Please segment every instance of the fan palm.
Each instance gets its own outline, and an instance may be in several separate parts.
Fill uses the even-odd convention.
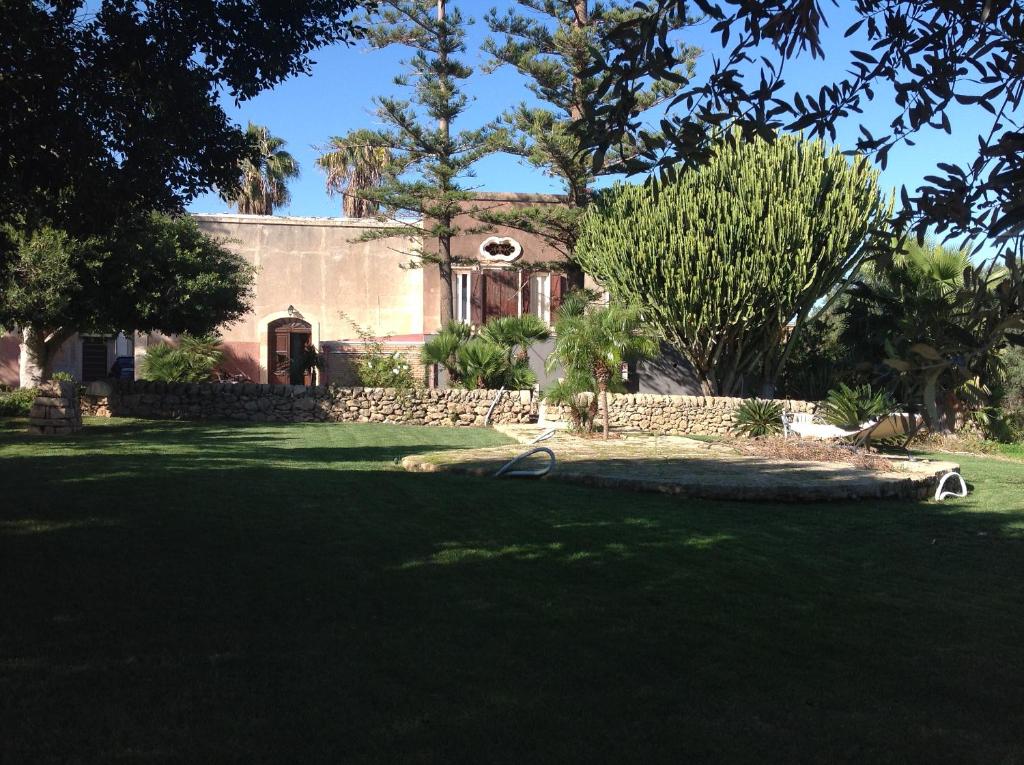
[[[329,195],[342,194],[342,212],[345,217],[371,217],[380,210],[377,202],[366,196],[366,192],[381,185],[388,175],[395,161],[392,151],[381,143],[380,135],[371,130],[357,129],[344,136],[333,136],[327,147],[321,148],[322,154],[315,162],[326,174],[326,187]]]
[[[479,389],[486,389],[492,387],[503,379],[508,371],[507,359],[504,348],[482,338],[478,337],[470,340],[459,348],[457,353],[459,366],[467,384],[474,385]]]
[[[528,351],[535,343],[549,339],[551,333],[545,322],[532,313],[519,316],[498,317],[490,320],[480,329],[480,336],[508,350],[509,363],[528,363]]]
[[[639,310],[633,307],[613,304],[608,306],[585,308],[586,301],[574,299],[563,304],[556,323],[556,337],[554,349],[547,362],[549,372],[560,365],[566,369],[568,378],[578,378],[584,375],[592,375],[600,397],[603,414],[603,432],[605,439],[609,437],[610,419],[608,405],[608,392],[613,387],[621,387],[621,382],[616,373],[624,362],[653,357],[659,350],[657,339],[648,332]]]
[[[453,385],[459,385],[462,380],[462,371],[459,364],[458,350],[471,338],[471,328],[465,323],[452,321],[447,324],[435,336],[425,343],[421,351],[421,358],[424,364],[428,365],[437,364],[444,367],[449,376],[449,382]]]
[[[272,215],[275,208],[287,205],[290,199],[287,182],[299,176],[299,165],[292,155],[283,148],[286,142],[282,139],[271,134],[268,128],[249,122],[246,134],[249,141],[255,148],[254,156],[240,162],[240,176],[238,188],[221,196],[226,201],[236,205],[240,214]]]

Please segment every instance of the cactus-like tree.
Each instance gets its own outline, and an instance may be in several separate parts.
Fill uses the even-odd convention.
[[[577,247],[577,260],[619,300],[638,307],[692,365],[706,394],[736,394],[752,382],[760,385],[761,395],[770,396],[794,339],[807,319],[821,307],[821,301],[852,275],[876,245],[890,247],[890,234],[882,227],[892,208],[878,186],[878,173],[864,158],[847,159],[837,148],[829,151],[821,141],[807,141],[798,136],[779,136],[773,143],[758,139],[744,141],[736,131],[721,138],[713,159],[698,168],[667,173],[661,180],[643,185],[618,185],[600,196],[587,214]]]

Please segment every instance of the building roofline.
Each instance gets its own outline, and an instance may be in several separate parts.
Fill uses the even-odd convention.
[[[268,215],[256,215],[229,213],[189,213],[195,220],[219,223],[227,223],[261,225],[296,226],[317,226],[351,228],[387,228],[396,224],[378,220],[374,218],[358,218],[302,216]],[[421,226],[421,221],[417,220],[401,221],[407,225],[417,227]]]
[[[496,201],[561,203],[567,201],[567,195],[540,193],[499,192],[481,191],[472,192],[470,196],[473,201]]]

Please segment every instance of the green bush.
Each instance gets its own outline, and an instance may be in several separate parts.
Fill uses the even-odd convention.
[[[76,381],[75,377],[69,372],[60,371],[52,374],[51,376],[51,380],[61,382],[75,383]]]
[[[582,376],[559,379],[550,385],[543,393],[543,400],[551,405],[568,407],[572,430],[577,432],[586,433],[593,432],[596,418],[598,413],[597,396],[591,391],[595,386],[588,380]]]
[[[469,326],[460,322],[450,322],[423,347],[422,359],[425,364],[438,364],[446,369],[451,387],[525,389],[535,386],[537,379],[535,373],[530,369],[528,351],[537,342],[550,338],[550,331],[540,319],[531,314],[518,317],[499,317],[491,319],[474,334]]]
[[[779,434],[782,430],[782,423],[783,407],[779,402],[775,401],[756,399],[749,399],[742,402],[735,412],[732,430],[736,434],[753,438],[762,437]]]
[[[37,390],[32,388],[4,391],[0,391],[0,416],[9,417],[15,417],[28,416],[33,402],[37,395]]]
[[[865,422],[878,419],[895,411],[894,401],[884,389],[874,390],[870,384],[852,387],[840,382],[838,387],[830,391],[819,413],[826,422],[847,430],[857,430]]]
[[[166,343],[150,347],[142,361],[141,370],[141,378],[146,380],[168,382],[205,382],[210,380],[223,358],[222,343],[216,335],[208,335],[197,337],[185,334],[181,336],[177,347]]]

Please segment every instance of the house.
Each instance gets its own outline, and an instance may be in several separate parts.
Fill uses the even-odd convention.
[[[259,382],[289,383],[291,362],[310,343],[325,353],[325,380],[345,385],[356,384],[353,362],[365,343],[360,333],[377,338],[392,350],[405,356],[425,383],[435,383],[419,361],[421,344],[440,328],[440,278],[434,265],[416,266],[416,255],[431,246],[420,238],[396,237],[366,239],[365,235],[388,225],[372,219],[322,218],[220,214],[196,214],[200,229],[223,241],[257,268],[255,295],[251,313],[221,331],[225,353],[224,371]],[[537,236],[498,226],[484,233],[469,233],[481,225],[467,213],[455,222],[464,232],[453,241],[453,256],[458,262],[454,277],[454,310],[456,319],[480,325],[492,317],[534,313],[549,323],[568,282],[560,267],[567,259]],[[60,347],[53,367],[86,382],[104,377],[119,355],[134,355],[137,367],[150,345],[168,340],[157,334],[137,334],[133,337],[73,336]],[[559,196],[484,192],[465,206],[495,208],[562,203]],[[0,338],[0,382],[17,385],[18,338],[11,336]],[[538,354],[533,366],[542,372],[542,355]]]

